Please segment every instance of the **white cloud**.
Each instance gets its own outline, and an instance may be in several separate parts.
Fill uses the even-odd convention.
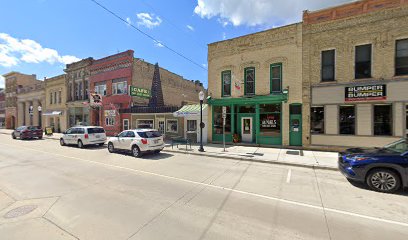
[[[195,30],[193,26],[189,25],[186,26],[189,30],[194,31]]]
[[[203,64],[201,65],[205,68],[207,68],[207,64]]]
[[[145,13],[138,13],[136,17],[140,20],[136,23],[140,26],[144,26],[151,29],[160,25],[162,22],[161,18],[153,14]]]
[[[227,37],[225,32],[223,32],[222,36],[223,40],[226,40]]]
[[[159,41],[154,41],[154,45],[157,47],[161,48],[165,46]]]
[[[340,4],[355,1],[353,0],[310,0],[306,1],[292,0],[281,1],[275,0],[197,0],[197,5],[195,8],[194,13],[203,18],[209,18],[218,17],[221,24],[225,27],[229,22],[235,26],[244,25],[252,26],[261,25],[281,25],[301,21],[303,10],[315,10]]]
[[[132,24],[132,22],[129,16],[128,18],[127,16],[126,21],[128,26]]]
[[[0,76],[0,88],[4,88],[5,86],[5,79],[1,74]]]
[[[0,66],[7,67],[17,66],[19,62],[34,63],[39,63],[46,62],[50,64],[59,63],[67,64],[81,60],[75,56],[67,55],[60,55],[56,50],[42,47],[40,44],[33,40],[27,39],[21,39],[14,38],[9,35],[5,33],[0,33]]]

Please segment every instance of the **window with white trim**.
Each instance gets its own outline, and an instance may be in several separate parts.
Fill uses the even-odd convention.
[[[167,127],[166,132],[175,133],[179,132],[178,131],[178,120],[167,120],[166,123],[167,123]]]
[[[141,120],[137,120],[137,128],[142,128],[153,129],[154,125],[154,120],[148,119],[145,119]]]
[[[108,126],[114,126],[115,124],[115,117],[111,116],[109,116],[105,118],[105,125]]]
[[[197,131],[197,120],[187,120],[187,131],[189,132],[193,132]]]
[[[127,94],[127,82],[125,81],[121,82],[116,82],[112,83],[112,94],[114,95]]]
[[[95,88],[95,93],[99,94],[103,96],[106,96],[106,84],[102,84],[100,85],[96,85]]]

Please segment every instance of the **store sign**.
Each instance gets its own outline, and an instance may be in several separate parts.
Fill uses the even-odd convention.
[[[262,119],[261,123],[261,127],[264,128],[277,128],[278,122],[278,120],[274,118],[276,117],[274,116],[267,116],[266,118]]]
[[[105,117],[115,117],[116,115],[116,111],[114,110],[105,110],[104,113]]]
[[[140,88],[132,86],[130,86],[130,92],[129,90],[130,96],[135,96],[145,98],[150,98],[151,96],[151,91],[147,89]]]
[[[386,84],[377,84],[375,85],[360,86],[346,87],[345,90],[345,100],[346,102],[359,101],[366,101],[381,100],[385,100],[387,99],[386,88]]]

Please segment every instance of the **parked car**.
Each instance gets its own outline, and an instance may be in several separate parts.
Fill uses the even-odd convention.
[[[117,150],[121,150],[130,151],[134,157],[141,157],[145,153],[151,152],[158,153],[164,148],[164,142],[162,134],[159,131],[150,129],[136,129],[124,131],[114,137],[109,138],[108,143],[108,150],[111,154]]]
[[[363,182],[376,191],[389,193],[394,192],[403,187],[408,187],[408,140],[405,138],[380,148],[369,149],[357,148],[353,148],[349,149],[345,152],[340,154],[339,159],[339,168],[345,177],[353,181]]]
[[[28,139],[33,139],[35,138],[42,139],[43,135],[43,130],[38,126],[20,126],[13,131],[11,135],[13,139],[20,138],[21,140]]]
[[[102,127],[96,126],[77,126],[70,128],[64,132],[62,137],[60,139],[60,146],[71,145],[77,145],[79,149],[87,145],[96,145],[96,144],[101,146],[105,144],[107,138],[105,131]]]

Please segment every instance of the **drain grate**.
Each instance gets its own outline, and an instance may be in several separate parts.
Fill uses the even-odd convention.
[[[26,215],[35,210],[38,206],[34,205],[24,205],[26,206],[21,206],[11,210],[7,212],[4,216],[4,218],[14,218]]]
[[[293,155],[300,155],[300,152],[298,151],[288,150],[290,151],[286,151],[286,154]]]

